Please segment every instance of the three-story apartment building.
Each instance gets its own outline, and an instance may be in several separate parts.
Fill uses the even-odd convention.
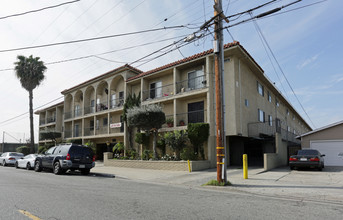
[[[205,146],[205,158],[210,161],[212,167],[216,166],[215,119],[215,100],[214,61],[213,50],[209,50],[146,72],[141,71],[128,65],[123,66],[63,91],[64,103],[36,112],[40,116],[40,120],[47,120],[51,112],[60,112],[63,108],[64,118],[58,117],[59,121],[62,126],[62,138],[66,140],[79,139],[84,143],[90,141],[96,143],[98,152],[105,152],[107,144],[122,141],[127,147],[128,143],[127,129],[121,118],[123,110],[123,104],[128,94],[141,94],[141,105],[160,104],[167,118],[173,118],[173,126],[164,125],[158,132],[171,131],[177,129],[186,129],[188,123],[207,122],[210,126],[210,136]],[[263,165],[267,168],[287,163],[287,157],[288,147],[300,144],[294,136],[310,131],[311,128],[279,91],[266,77],[263,70],[237,41],[224,46],[224,94],[225,134],[228,160],[230,165],[241,165],[243,153],[247,153],[251,165]],[[47,124],[40,124],[40,133],[48,129]],[[41,144],[46,140],[40,140]]]

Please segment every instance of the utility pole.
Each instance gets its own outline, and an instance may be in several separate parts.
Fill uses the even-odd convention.
[[[3,137],[2,150],[0,152],[4,152],[4,142],[5,144],[4,140],[5,136],[5,131],[3,131]]]
[[[224,16],[222,9],[222,0],[215,0],[214,11],[214,18],[215,16],[214,24],[214,28],[215,32],[214,37],[214,52],[215,74],[215,89],[216,111],[216,145],[217,167],[217,181],[227,183],[226,172],[226,148],[224,139],[225,135],[224,127],[225,119],[223,112],[222,98],[223,96],[223,56],[224,58],[223,49],[223,32],[222,30],[223,26],[222,21]]]

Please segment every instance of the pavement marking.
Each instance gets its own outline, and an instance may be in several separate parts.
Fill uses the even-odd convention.
[[[20,213],[28,217],[33,220],[41,220],[39,217],[35,216],[29,212],[24,210],[18,210]]]

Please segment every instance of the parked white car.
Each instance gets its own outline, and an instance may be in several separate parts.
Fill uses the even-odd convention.
[[[3,153],[0,158],[0,163],[3,165],[1,166],[13,165],[17,162],[16,161],[24,157],[24,154],[16,152],[5,152],[7,153]]]
[[[30,154],[28,155],[27,155],[22,159],[17,160],[15,164],[15,167],[18,168],[27,168],[25,169],[30,170],[34,168],[34,166],[35,160],[38,155],[39,154]]]

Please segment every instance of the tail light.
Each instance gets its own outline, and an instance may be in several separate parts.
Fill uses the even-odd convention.
[[[92,159],[94,163],[95,161],[96,156],[94,154]]]
[[[10,157],[9,160],[15,160],[15,158]]]
[[[291,157],[290,156],[289,161],[298,161],[298,159],[296,158]]]
[[[68,153],[66,157],[66,160],[70,160],[70,154]]]
[[[318,157],[314,157],[316,158],[311,158],[310,161],[318,161],[316,162],[320,161]]]

